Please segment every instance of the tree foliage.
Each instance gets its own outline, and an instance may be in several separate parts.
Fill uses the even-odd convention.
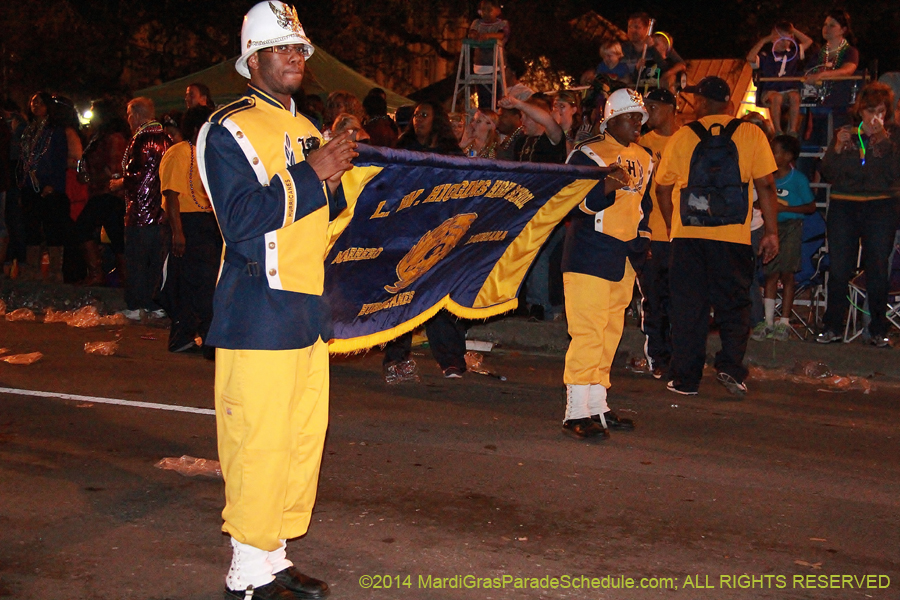
[[[78,97],[94,97],[109,93],[127,94],[132,90],[188,74],[238,54],[241,17],[254,3],[250,0],[45,0],[41,2],[0,2],[0,66],[5,94],[22,98],[41,88]],[[368,76],[380,70],[390,80],[408,85],[409,64],[433,54],[455,61],[457,43],[476,14],[477,0],[432,0],[424,3],[407,0],[326,0],[296,4],[302,20],[313,41]],[[821,25],[828,5],[812,0],[739,0],[667,2],[647,2],[641,7],[657,20],[658,27],[674,35],[676,48],[684,58],[741,57],[778,19],[787,18],[817,41],[821,39]],[[502,15],[511,22],[512,36],[508,49],[537,64],[545,64],[548,72],[576,75],[598,63],[597,48],[572,37],[568,22],[593,9],[624,29],[628,14],[640,7],[623,3],[598,3],[587,0],[507,0]],[[900,70],[900,45],[895,42],[900,25],[900,4],[894,0],[847,1],[865,67],[877,58],[880,71]]]

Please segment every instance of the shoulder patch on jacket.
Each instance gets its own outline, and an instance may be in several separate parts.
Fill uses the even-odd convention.
[[[254,107],[256,102],[254,98],[245,96],[215,111],[209,118],[209,122],[220,125],[226,120],[235,114]]]
[[[575,145],[574,150],[580,150],[584,146],[596,142],[605,140],[605,133],[600,133],[580,142]]]

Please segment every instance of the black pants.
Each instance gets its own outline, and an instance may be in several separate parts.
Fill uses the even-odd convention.
[[[442,370],[452,367],[456,367],[462,371],[466,371],[465,358],[466,349],[465,342],[466,327],[459,319],[445,310],[441,310],[431,319],[425,323],[425,330],[433,356]],[[384,363],[406,360],[410,355],[412,336],[411,332],[398,337],[387,344],[385,348]]]
[[[83,243],[93,240],[99,240],[99,231],[101,227],[105,229],[110,240],[112,249],[115,254],[122,254],[124,250],[124,227],[125,205],[124,199],[113,194],[100,194],[90,198],[78,218],[75,225],[75,234],[77,243]]]
[[[653,367],[668,368],[672,351],[671,341],[669,276],[670,242],[654,241],[651,245],[651,253],[638,276],[641,294],[642,319],[641,328],[646,337],[645,352]]]
[[[886,313],[889,278],[889,261],[897,228],[900,200],[894,199],[863,201],[831,200],[827,223],[830,263],[830,276],[828,282],[828,305],[823,320],[825,328],[835,333],[842,332],[849,304],[848,285],[856,266],[860,243],[863,252],[862,265],[866,275],[866,291],[871,319],[868,332],[874,337],[886,335],[888,328]]]
[[[171,306],[164,306],[171,319],[169,350],[176,350],[192,342],[197,334],[205,341],[213,316],[213,300],[222,249],[222,240],[215,216],[211,213],[181,213],[182,230],[185,237],[185,250],[183,256],[179,257],[169,254],[167,274],[165,288],[170,288],[166,296],[171,299]]]
[[[67,244],[71,236],[73,224],[69,212],[69,199],[64,193],[54,192],[45,197],[34,191],[27,181],[26,186],[21,189],[21,205],[25,236],[25,242],[27,246],[37,246],[43,244],[47,246],[63,246]]]
[[[169,228],[159,225],[140,227],[125,227],[125,250],[126,272],[125,299],[128,310],[144,309],[153,311],[161,307],[152,299],[161,281],[164,258],[169,246]]]
[[[7,191],[6,204],[6,212],[5,217],[9,236],[9,240],[6,257],[7,261],[17,260],[21,263],[24,263],[26,259],[26,250],[25,235],[21,205],[21,191],[13,182]],[[11,160],[10,167],[10,173],[15,173],[14,164]]]
[[[754,256],[750,245],[699,239],[676,238],[671,243],[670,283],[671,301],[672,345],[673,349],[669,375],[683,390],[694,391],[698,389],[705,363],[710,307],[714,309],[715,321],[719,329],[722,348],[715,358],[715,367],[718,372],[725,372],[739,382],[743,382],[748,372],[743,363],[750,332],[750,301],[749,292],[754,270]]]

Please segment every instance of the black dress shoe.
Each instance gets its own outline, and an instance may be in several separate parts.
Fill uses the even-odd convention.
[[[300,572],[292,566],[275,574],[275,581],[292,593],[294,598],[313,599],[325,598],[329,593],[328,585],[323,581],[308,576]]]
[[[571,419],[564,422],[562,428],[564,433],[576,439],[586,439],[600,436],[599,439],[607,439],[610,433],[590,418],[582,418],[580,419]]]
[[[250,598],[253,600],[295,600],[298,596],[284,587],[277,579],[263,586],[258,587],[246,590],[231,590],[226,587],[224,595],[224,600],[244,600]]]
[[[635,425],[632,419],[624,418],[619,418],[613,411],[608,411],[603,414],[606,424],[609,429],[620,431],[634,431]],[[600,415],[592,415],[591,419],[602,426]]]

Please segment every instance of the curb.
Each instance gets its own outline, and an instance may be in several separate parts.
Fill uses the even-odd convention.
[[[769,369],[793,369],[797,363],[824,362],[835,373],[867,377],[878,376],[900,377],[900,356],[891,349],[875,348],[862,342],[819,344],[811,340],[803,341],[791,338],[787,343],[768,340],[761,342],[749,341],[745,359],[751,364]],[[492,342],[507,350],[521,350],[563,355],[567,349],[569,340],[565,322],[532,322],[520,317],[508,317],[471,326],[468,331],[468,339]],[[626,319],[626,324],[617,354],[625,353],[630,357],[643,357],[644,338],[633,319]],[[718,335],[714,333],[708,337],[707,354],[712,357],[721,347]]]
[[[769,369],[793,369],[796,363],[823,362],[835,373],[868,377],[885,376],[900,378],[900,356],[891,349],[874,348],[862,342],[823,344],[793,339],[786,342],[765,341],[761,342],[749,341],[746,358],[749,363]],[[45,284],[37,281],[3,280],[0,284],[0,296],[8,301],[11,307],[27,306],[39,309],[49,306],[59,309],[69,309],[94,303],[102,313],[111,313],[125,308],[122,288],[84,287],[61,284]],[[491,342],[504,349],[564,355],[568,347],[569,339],[565,321],[539,322],[516,316],[494,317],[483,323],[473,324],[468,331],[468,339]],[[628,358],[643,356],[644,337],[633,319],[628,318],[617,354],[626,354]],[[713,334],[708,338],[707,355],[714,355],[720,348],[719,335]]]

